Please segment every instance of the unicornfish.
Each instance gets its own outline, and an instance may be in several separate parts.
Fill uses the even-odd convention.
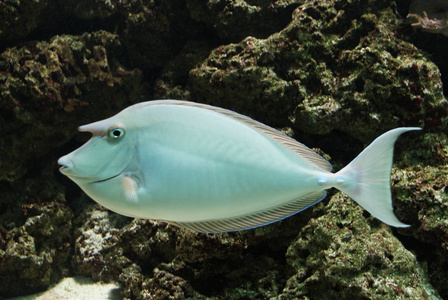
[[[75,182],[84,192],[101,205],[122,215],[146,219],[162,220],[177,226],[200,232],[217,232],[242,230],[266,225],[290,216],[308,208],[325,198],[327,189],[334,187],[348,195],[372,215],[388,225],[399,227],[407,227],[394,214],[391,201],[390,180],[394,143],[402,133],[422,129],[417,127],[403,127],[390,130],[376,139],[349,164],[336,173],[331,173],[331,165],[311,149],[275,129],[233,111],[198,103],[175,100],[156,100],[136,104],[107,119],[79,127],[79,131],[92,133],[91,139],[78,149],[58,159],[61,172]]]

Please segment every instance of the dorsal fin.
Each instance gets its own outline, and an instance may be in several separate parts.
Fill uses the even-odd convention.
[[[180,105],[205,109],[219,113],[232,118],[254,129],[270,138],[291,151],[314,167],[326,171],[331,171],[332,167],[328,162],[315,152],[309,148],[277,130],[271,127],[252,119],[251,118],[237,113],[230,110],[204,104],[193,102],[177,100],[157,100],[140,103],[133,106],[137,108],[153,105]]]
[[[263,226],[283,219],[302,211],[324,199],[326,195],[325,191],[311,193],[270,209],[259,211],[246,215],[223,219],[208,220],[195,222],[179,222],[165,221],[171,224],[180,227],[199,232],[212,233],[243,230]]]

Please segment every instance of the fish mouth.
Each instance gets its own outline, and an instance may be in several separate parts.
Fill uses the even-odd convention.
[[[58,159],[58,163],[60,166],[59,171],[62,173],[64,173],[74,168],[74,165],[72,161],[68,155],[67,155]]]
[[[62,166],[59,167],[59,171],[63,174],[69,177],[69,178],[80,179],[84,181],[92,180],[93,178],[90,176],[85,176],[79,175],[74,172],[74,165],[72,161],[70,160],[61,159],[57,162]],[[91,183],[98,183],[106,181],[117,177],[125,171],[127,167],[127,165],[122,171],[117,174],[107,178],[94,181],[90,182]]]
[[[134,161],[135,157],[135,155],[133,155],[131,159],[127,165],[117,174],[104,179],[102,179],[90,182],[91,184],[105,182],[109,180],[111,180],[119,176],[127,171],[130,167]]]
[[[58,162],[61,166],[59,167],[59,171],[64,175],[65,175],[70,178],[74,178],[85,179],[89,177],[77,175],[73,173],[74,166],[73,162],[69,160],[66,161],[61,158]]]
[[[115,178],[122,174],[126,168],[123,171],[113,176],[103,179],[91,182],[91,184],[104,182]]]
[[[61,172],[68,171],[70,168],[67,166],[63,165],[59,167],[59,171]]]
[[[74,171],[73,173],[74,165],[71,161],[63,161],[61,158],[58,162],[61,166],[59,167],[59,171],[63,174],[70,178],[76,179],[87,180],[91,179],[91,177],[87,176],[77,175]],[[98,182],[105,181],[111,179],[121,174],[119,172],[119,174],[103,180],[99,180]]]
[[[64,175],[70,178],[88,178],[84,176],[75,175],[72,170],[73,170],[73,166],[69,166],[69,165],[62,164],[59,168],[59,171]]]

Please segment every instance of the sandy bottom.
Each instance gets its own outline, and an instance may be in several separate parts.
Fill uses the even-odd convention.
[[[73,300],[104,300],[108,299],[115,300],[121,300],[122,298],[119,292],[119,285],[112,283],[98,283],[89,278],[83,277],[68,277],[63,279],[57,284],[44,292],[32,295],[10,298],[6,300],[64,300],[68,299]]]

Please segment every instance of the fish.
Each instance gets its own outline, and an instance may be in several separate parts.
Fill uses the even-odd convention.
[[[248,117],[229,110],[209,105],[179,100],[154,100],[135,104],[109,118],[79,127],[79,131],[92,133],[92,137],[81,147],[59,159],[60,171],[75,183],[91,198],[111,211],[130,217],[164,221],[170,224],[198,232],[212,233],[244,230],[266,225],[281,220],[307,209],[325,198],[327,189],[336,188],[350,197],[376,218],[390,226],[399,227],[409,226],[398,219],[393,212],[390,183],[394,143],[402,133],[422,129],[418,127],[402,127],[393,129],[379,136],[350,163],[338,172],[332,173],[332,165],[311,149],[277,130]]]

